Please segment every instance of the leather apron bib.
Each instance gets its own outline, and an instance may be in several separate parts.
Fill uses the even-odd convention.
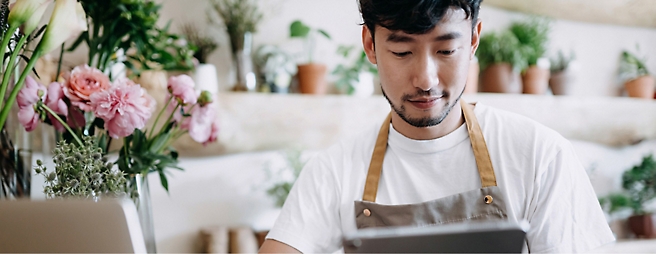
[[[497,187],[496,178],[484,138],[477,120],[473,112],[472,106],[460,100],[481,181],[482,188],[422,203],[398,205],[384,205],[375,203],[379,180],[381,175],[382,165],[387,146],[391,117],[391,113],[387,118],[380,129],[369,168],[362,201],[355,201],[356,224],[358,229],[374,227],[403,226],[428,226],[475,220],[503,220],[507,219],[506,207],[501,190]]]

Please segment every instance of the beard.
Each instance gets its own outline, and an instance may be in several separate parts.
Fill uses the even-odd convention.
[[[423,128],[435,126],[441,123],[448,115],[453,108],[459,101],[461,97],[464,92],[464,87],[463,89],[455,100],[451,104],[449,101],[450,93],[444,90],[441,95],[442,97],[447,99],[445,103],[442,111],[437,116],[433,117],[431,116],[415,118],[409,116],[405,107],[403,104],[399,106],[394,104],[387,95],[382,87],[381,83],[381,90],[384,96],[389,103],[391,107],[399,116],[404,121],[412,126],[419,128]],[[408,94],[404,94],[401,99],[402,103],[416,97],[440,95],[433,89],[426,91],[420,90],[418,89],[416,93],[412,95]]]

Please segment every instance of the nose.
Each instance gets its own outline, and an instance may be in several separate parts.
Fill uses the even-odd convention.
[[[418,58],[416,63],[415,74],[413,78],[413,85],[419,89],[423,91],[427,91],[434,87],[438,86],[439,82],[438,75],[438,66],[435,59],[427,54],[422,57]]]

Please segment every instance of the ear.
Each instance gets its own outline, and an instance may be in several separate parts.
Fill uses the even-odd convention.
[[[480,35],[482,27],[482,21],[478,18],[472,32],[471,47],[471,52],[470,59],[472,59],[475,55],[477,49],[479,45],[480,39]]]
[[[374,42],[374,40],[370,31],[366,25],[362,25],[362,39],[363,47],[369,61],[373,64],[377,64],[375,53]]]

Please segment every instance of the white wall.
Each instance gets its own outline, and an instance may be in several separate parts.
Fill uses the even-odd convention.
[[[552,23],[551,46],[555,49],[574,50],[579,61],[578,81],[573,91],[575,95],[586,96],[615,96],[621,94],[621,84],[615,79],[620,52],[624,49],[634,49],[637,42],[641,45],[641,52],[648,57],[647,65],[652,72],[656,72],[656,49],[653,45],[656,40],[656,29],[618,26],[577,22],[561,20],[556,20]],[[256,46],[263,44],[273,44],[295,53],[302,52],[302,43],[297,40],[290,40],[288,35],[289,24],[296,19],[300,19],[314,27],[325,29],[333,36],[332,41],[320,40],[316,59],[328,64],[331,69],[343,60],[334,53],[338,44],[360,45],[360,27],[356,24],[360,22],[357,0],[261,0],[260,4],[265,13],[265,18],[254,38]],[[162,23],[173,19],[173,30],[182,22],[192,21],[204,26],[207,24],[206,14],[209,9],[207,2],[202,0],[158,0],[164,4],[162,11]],[[228,41],[223,31],[217,28],[211,28],[210,31],[220,39],[221,48],[210,57],[210,62],[217,66],[221,90],[227,90],[232,85],[231,64]],[[512,20],[523,19],[523,15],[483,5],[480,16],[484,22],[483,32],[505,28]]]

